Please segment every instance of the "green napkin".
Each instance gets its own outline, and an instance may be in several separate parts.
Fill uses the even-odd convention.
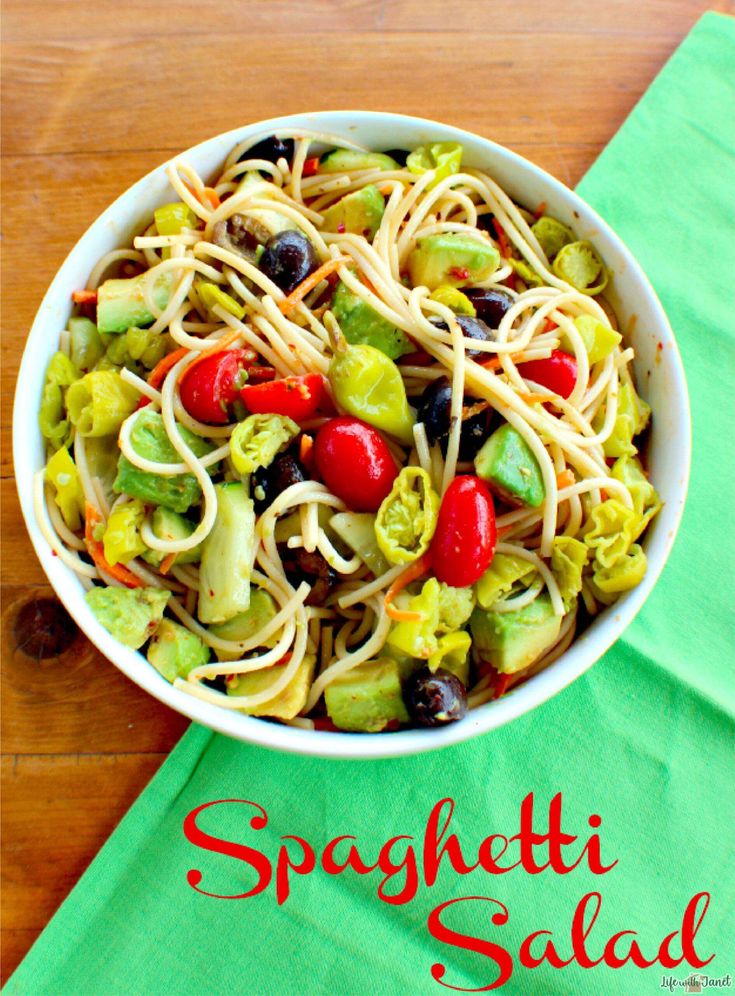
[[[275,754],[192,727],[112,836],[8,984],[10,993],[137,993],[402,994],[443,992],[430,973],[434,963],[446,964],[445,983],[468,990],[490,985],[498,973],[492,959],[440,943],[426,930],[429,911],[452,897],[484,896],[503,901],[510,914],[506,925],[492,924],[490,903],[460,903],[444,914],[453,929],[494,941],[513,953],[516,966],[504,993],[633,993],[659,989],[662,968],[524,968],[516,962],[520,943],[532,930],[552,930],[561,957],[570,957],[569,926],[579,898],[596,889],[604,901],[588,945],[594,958],[614,931],[637,929],[642,952],[652,958],[665,935],[679,927],[686,902],[697,892],[710,891],[712,900],[695,940],[698,953],[717,956],[704,971],[714,977],[733,971],[733,789],[730,781],[735,707],[729,660],[733,600],[732,495],[732,390],[726,379],[733,360],[733,218],[735,21],[710,13],[699,22],[582,183],[579,190],[619,232],[648,272],[671,318],[686,366],[693,410],[694,458],[690,495],[679,540],[659,584],[637,620],[599,664],[554,700],[499,731],[439,753],[393,761],[342,763]],[[355,834],[364,861],[374,863],[379,846],[392,835],[411,834],[419,847],[430,808],[444,796],[457,800],[452,826],[470,864],[488,833],[517,833],[520,801],[533,791],[539,817],[561,789],[565,828],[586,838],[590,813],[601,815],[602,860],[619,864],[603,877],[586,871],[457,875],[447,868],[408,905],[388,906],[375,896],[381,875],[328,875],[321,870],[295,879],[289,900],[277,906],[273,884],[254,898],[224,901],[199,894],[186,882],[189,868],[201,871],[200,889],[223,895],[246,891],[255,883],[252,869],[231,857],[205,852],[186,840],[181,828],[187,813],[212,799],[252,799],[268,810],[268,826],[254,831],[247,822],[255,811],[231,802],[200,813],[200,825],[212,833],[256,847],[275,863],[282,834],[299,834],[317,848],[339,834]],[[668,973],[685,978],[687,965]]]

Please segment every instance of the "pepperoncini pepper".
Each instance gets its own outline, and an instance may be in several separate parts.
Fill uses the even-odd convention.
[[[350,345],[341,334],[334,337],[334,355],[328,371],[328,378],[337,404],[345,412],[395,437],[407,446],[413,443],[414,416],[408,402],[402,377],[397,365],[380,350],[367,344]]]
[[[433,489],[427,472],[417,467],[405,467],[399,473],[390,492],[381,504],[375,524],[375,531],[379,549],[391,564],[405,564],[415,561],[427,551],[436,526],[440,504],[440,498]]]

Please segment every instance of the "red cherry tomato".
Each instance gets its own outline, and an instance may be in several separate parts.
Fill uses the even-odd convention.
[[[577,365],[574,357],[559,350],[554,350],[548,359],[532,360],[518,365],[518,369],[522,377],[533,381],[566,399],[573,391],[577,377]]]
[[[435,576],[441,581],[453,587],[468,587],[479,579],[491,563],[494,553],[496,541],[495,513],[492,497],[485,482],[474,476],[464,475],[455,478],[449,486],[442,500],[436,529],[430,549]]]
[[[229,408],[237,398],[240,385],[238,381],[242,371],[255,359],[254,351],[247,349],[235,349],[211,355],[195,365],[190,372],[185,373],[180,386],[180,394],[183,407],[193,418],[205,423],[224,424],[229,421]]]
[[[319,412],[332,412],[334,408],[325,386],[325,378],[319,374],[313,373],[308,375],[287,377],[252,386],[248,384],[240,390],[240,397],[251,413],[279,414],[289,417],[297,422],[305,421],[313,417]]]
[[[398,473],[398,469],[386,442],[377,430],[363,422],[350,416],[340,416],[329,421],[318,432],[314,447],[315,462],[320,475],[331,492],[341,499],[354,511],[375,512],[389,492]]]

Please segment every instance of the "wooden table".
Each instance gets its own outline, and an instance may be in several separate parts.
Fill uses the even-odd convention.
[[[441,0],[313,0],[299,4],[281,0],[181,0],[176,5],[135,0],[123,4],[77,0],[5,0],[3,80],[4,264],[2,278],[2,454],[3,844],[2,980],[6,979],[186,727],[186,721],[134,687],[77,632],[59,657],[38,657],[50,648],[36,637],[28,642],[37,600],[53,596],[28,541],[15,494],[10,446],[12,394],[25,336],[46,287],[71,246],[106,205],[136,179],[175,152],[236,125],[290,111],[351,107],[389,110],[436,118],[479,132],[515,149],[573,187],[599,154],[676,46],[705,8],[734,11],[729,0],[651,0],[647,2],[571,0],[494,0],[472,5]]]

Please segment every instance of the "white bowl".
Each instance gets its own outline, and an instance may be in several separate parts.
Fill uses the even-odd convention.
[[[52,554],[33,516],[32,474],[43,465],[44,453],[37,417],[47,362],[57,348],[59,335],[70,313],[70,291],[84,286],[94,265],[106,251],[128,244],[158,206],[172,197],[162,165],[128,189],[95,221],[71,251],[47,291],[29,335],[18,378],[13,415],[14,464],[20,502],[32,543],[53,588],[76,622],[100,651],[133,681],[161,701],[199,723],[230,736],[280,750],[336,758],[373,758],[408,754],[452,744],[495,729],[546,701],[591,667],[620,636],[648,597],[669,555],[684,506],[690,461],[690,422],[686,383],[675,339],[661,305],[640,266],[608,225],[577,195],[541,169],[491,141],[444,124],[400,115],[360,111],[338,111],[291,115],[241,127],[201,143],[182,154],[204,177],[215,176],[233,146],[250,135],[265,135],[284,127],[308,128],[338,135],[375,149],[411,148],[428,141],[455,140],[463,143],[467,164],[485,169],[515,198],[529,207],[546,201],[548,213],[568,224],[582,237],[593,241],[614,275],[612,299],[623,328],[633,325],[628,340],[636,349],[635,368],[641,393],[653,407],[653,425],[647,460],[651,477],[665,505],[644,538],[649,570],[641,583],[600,615],[556,662],[505,697],[472,711],[462,722],[437,729],[403,731],[379,736],[302,730],[238,714],[201,701],[171,686],[140,654],[118,643],[92,615],[77,577]]]

